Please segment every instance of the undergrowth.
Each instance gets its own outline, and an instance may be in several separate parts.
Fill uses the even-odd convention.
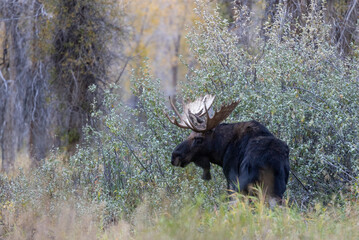
[[[222,200],[220,204],[209,207],[206,203],[206,195],[199,195],[190,201],[187,198],[182,206],[173,206],[170,201],[177,201],[176,197],[165,197],[160,204],[160,208],[152,209],[151,196],[146,196],[129,217],[120,217],[104,227],[103,219],[99,218],[98,212],[104,210],[104,205],[87,202],[82,200],[81,204],[86,208],[86,212],[81,212],[77,201],[73,199],[57,201],[58,203],[50,214],[46,206],[35,208],[27,206],[17,207],[7,203],[1,208],[1,222],[0,229],[2,239],[121,239],[359,239],[359,225],[357,220],[359,216],[359,205],[358,201],[348,202],[344,205],[329,204],[325,206],[319,203],[315,204],[304,213],[294,205],[280,206],[269,208],[260,197],[249,199],[238,194],[237,201],[229,203]]]

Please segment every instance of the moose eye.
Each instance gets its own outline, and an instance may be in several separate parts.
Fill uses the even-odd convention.
[[[202,144],[203,140],[203,138],[201,137],[198,137],[194,138],[194,143],[195,145]]]

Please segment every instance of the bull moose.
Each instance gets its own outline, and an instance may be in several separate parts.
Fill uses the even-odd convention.
[[[188,137],[173,150],[171,162],[173,166],[185,167],[192,162],[203,169],[203,173],[202,178],[210,181],[211,177],[210,171],[211,163],[221,166],[227,181],[228,191],[239,191],[244,194],[250,194],[253,185],[259,185],[263,187],[263,191],[266,195],[276,199],[281,200],[285,191],[289,173],[289,149],[286,143],[277,138],[264,126],[256,121],[241,122],[228,124],[225,123],[219,124],[226,119],[237,106],[240,101],[235,101],[230,104],[222,106],[219,111],[211,111],[211,107],[213,103],[215,96],[207,95],[187,104],[183,104],[183,112],[181,115],[170,98],[170,103],[176,115],[180,118],[179,123],[174,117],[170,118],[166,112],[165,114],[172,124],[185,129],[191,129],[192,131]]]

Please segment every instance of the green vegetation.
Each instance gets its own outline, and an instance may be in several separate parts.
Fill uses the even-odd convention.
[[[104,91],[103,108],[98,109],[97,101],[93,103],[91,117],[96,123],[83,129],[86,143],[78,147],[76,152],[65,164],[57,151],[39,168],[29,173],[21,173],[10,178],[0,175],[0,198],[1,204],[0,235],[7,239],[119,239],[325,239],[358,239],[359,195],[358,184],[359,162],[359,108],[359,49],[353,48],[354,54],[343,58],[329,40],[329,26],[324,20],[323,9],[313,6],[302,24],[293,23],[283,9],[278,9],[278,14],[273,21],[265,25],[263,37],[258,33],[250,45],[244,44],[243,32],[250,26],[250,21],[237,19],[241,14],[242,8],[234,18],[236,31],[228,31],[228,21],[222,19],[216,11],[210,13],[204,4],[199,3],[197,9],[199,21],[188,35],[187,40],[197,61],[196,65],[186,64],[189,70],[186,81],[179,83],[177,99],[193,99],[206,93],[215,94],[217,105],[239,98],[241,103],[227,121],[246,121],[253,118],[263,123],[278,137],[287,142],[291,150],[290,156],[291,166],[308,188],[308,193],[294,179],[290,179],[286,197],[288,205],[271,209],[265,206],[261,198],[248,200],[241,195],[236,203],[230,205],[225,196],[225,181],[219,168],[212,168],[212,181],[204,182],[200,179],[201,171],[193,166],[184,169],[174,168],[168,163],[172,149],[189,133],[170,124],[162,112],[167,109],[168,101],[162,92],[160,80],[152,77],[146,63],[139,69],[133,70],[131,82],[132,93],[136,98],[136,108],[129,107],[122,101],[119,87],[115,85]],[[96,86],[92,85],[90,91],[97,92]]]

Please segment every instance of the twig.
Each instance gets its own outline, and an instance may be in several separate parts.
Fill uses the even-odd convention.
[[[296,175],[293,170],[290,170],[290,172],[301,185],[310,195],[312,195],[308,189],[306,187],[300,180]]]
[[[6,79],[3,77],[1,70],[0,71],[0,78],[3,80],[5,87],[6,92],[8,88]]]
[[[122,134],[120,134],[120,136],[121,140],[125,143],[132,154],[144,170],[148,173],[151,173],[148,170],[143,164],[134,152],[134,151],[130,145],[126,140]]]

